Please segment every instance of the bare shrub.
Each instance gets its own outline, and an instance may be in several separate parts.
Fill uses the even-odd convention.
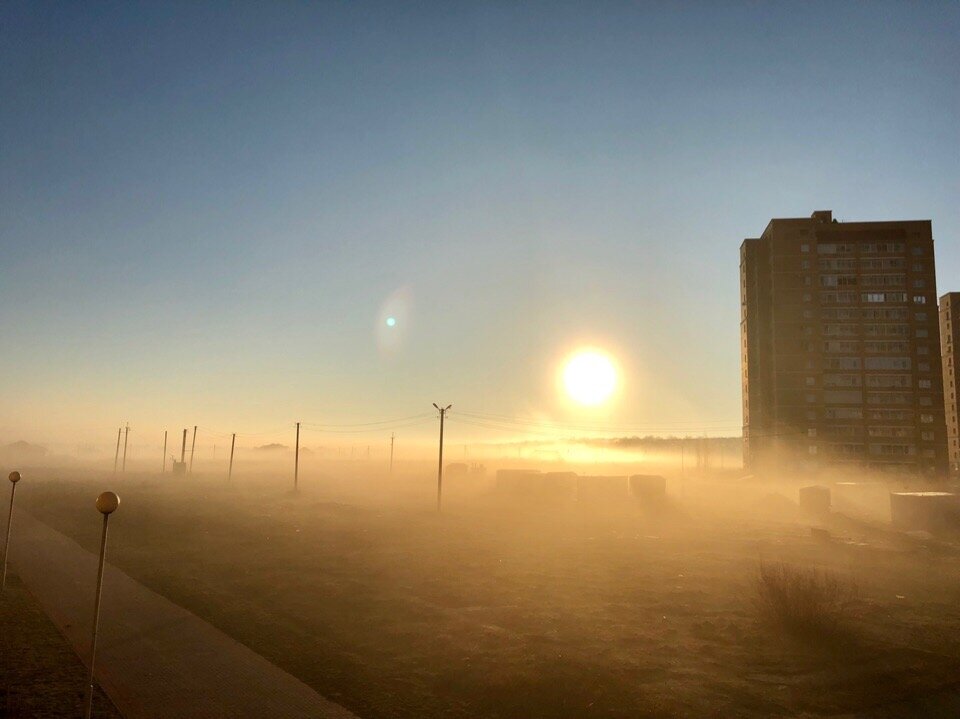
[[[837,633],[840,628],[845,608],[856,595],[856,586],[832,572],[810,568],[803,568],[783,563],[761,563],[756,582],[758,609],[766,616],[794,634],[823,636]]]

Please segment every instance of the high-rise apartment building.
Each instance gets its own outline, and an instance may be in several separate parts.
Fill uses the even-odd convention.
[[[960,386],[960,365],[958,361],[957,348],[960,343],[960,291],[944,294],[940,299],[939,307],[941,346],[941,359],[943,371],[943,386],[945,407],[947,450],[949,466],[952,473],[960,472],[960,415],[957,396]]]
[[[772,219],[758,239],[745,239],[741,247],[741,339],[744,460],[754,471],[851,468],[939,475],[947,470],[947,449],[931,221],[837,222],[830,211],[817,211],[809,218]]]

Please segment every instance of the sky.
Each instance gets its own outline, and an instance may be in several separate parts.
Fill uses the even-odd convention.
[[[0,441],[111,443],[121,421],[147,436],[196,424],[213,431],[255,434],[301,422],[335,426],[416,416],[451,402],[456,412],[594,422],[633,433],[740,432],[738,248],[743,238],[758,236],[771,217],[800,217],[828,208],[841,220],[932,219],[937,252],[938,292],[960,289],[960,4],[950,3],[78,3],[6,2],[0,6],[0,413]],[[560,398],[555,380],[559,360],[585,344],[605,349],[621,368],[617,398],[599,410],[577,410]]]

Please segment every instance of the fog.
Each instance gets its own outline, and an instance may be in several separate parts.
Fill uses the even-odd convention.
[[[614,439],[445,446],[442,501],[438,512],[437,446],[396,444],[393,469],[389,468],[389,443],[347,442],[301,446],[295,491],[293,447],[237,446],[229,479],[229,444],[198,442],[186,474],[159,473],[162,447],[128,445],[127,469],[113,472],[113,457],[62,458],[23,467],[17,498],[20,509],[96,552],[99,522],[92,500],[105,488],[118,492],[122,504],[111,520],[110,562],[132,578],[188,609],[359,716],[702,716],[831,715],[882,702],[889,716],[944,715],[959,701],[954,682],[960,659],[958,594],[960,540],[955,529],[935,523],[902,527],[891,521],[891,493],[947,487],[919,480],[852,474],[817,477],[816,484],[829,490],[829,507],[800,504],[801,488],[812,485],[810,476],[748,475],[732,452],[703,451],[704,439],[637,442]],[[736,440],[712,439],[715,450]]]

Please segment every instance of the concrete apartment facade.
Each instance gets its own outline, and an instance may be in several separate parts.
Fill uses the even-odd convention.
[[[947,450],[950,473],[960,473],[960,414],[958,410],[957,392],[960,385],[960,367],[955,349],[960,345],[960,291],[944,294],[940,299],[939,309],[941,344],[941,359],[943,371],[943,381],[946,423]]]
[[[947,469],[947,447],[932,230],[930,221],[837,222],[830,211],[815,211],[810,218],[771,219],[760,238],[744,240],[740,250],[741,292],[741,339],[744,464],[755,472],[784,470],[820,472],[850,469],[943,476]]]

